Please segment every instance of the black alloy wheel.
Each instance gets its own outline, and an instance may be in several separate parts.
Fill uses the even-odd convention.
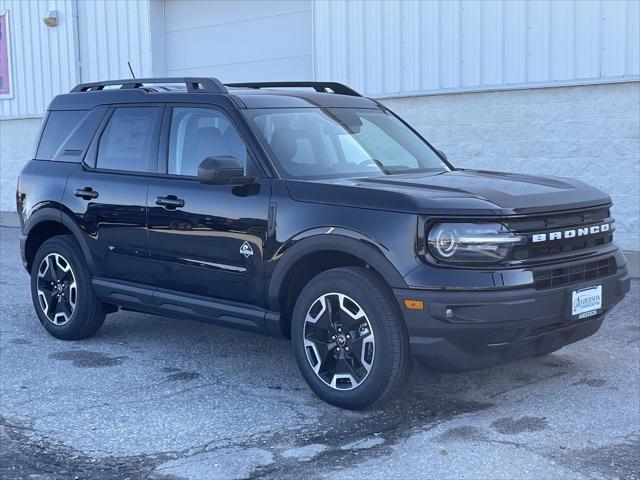
[[[340,293],[332,292],[320,296],[310,307],[305,319],[304,332],[304,343],[308,361],[316,374],[325,384],[334,389],[345,390],[356,388],[367,378],[373,364],[375,353],[375,339],[373,330],[365,312],[360,305],[347,295]]]
[[[297,299],[293,313],[291,334],[298,366],[304,378],[315,394],[328,403],[343,408],[358,410],[381,404],[391,397],[403,384],[410,369],[408,336],[399,308],[390,288],[376,272],[360,267],[341,267],[320,273],[305,286]]]
[[[48,321],[59,326],[67,324],[70,320],[76,307],[78,291],[75,275],[68,261],[60,253],[51,253],[42,259],[38,268],[37,285],[37,293],[40,306]]]
[[[102,304],[93,291],[91,273],[77,241],[70,235],[59,235],[51,238],[42,243],[38,249],[32,262],[31,273],[31,290],[34,306],[40,322],[49,333],[58,339],[71,340],[86,338],[96,333],[103,324],[105,317],[105,311]]]

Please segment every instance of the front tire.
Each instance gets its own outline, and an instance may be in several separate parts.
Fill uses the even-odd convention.
[[[409,367],[409,355],[408,336],[394,300],[387,288],[377,275],[364,268],[344,267],[324,272],[313,278],[302,291],[295,305],[292,321],[292,335],[297,363],[304,378],[315,394],[328,403],[343,408],[357,410],[383,403],[397,391],[406,378]]]
[[[105,313],[93,290],[90,271],[75,239],[70,235],[60,235],[47,240],[40,246],[33,261],[31,272],[31,292],[35,309],[41,323],[50,334],[59,339],[66,340],[75,340],[89,337],[95,334],[104,323]]]

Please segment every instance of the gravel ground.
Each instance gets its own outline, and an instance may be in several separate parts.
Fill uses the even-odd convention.
[[[17,228],[0,228],[0,315],[0,479],[139,479],[327,478],[410,479],[496,479],[640,479],[639,405],[640,318],[637,280],[625,301],[610,314],[599,334],[546,357],[531,359],[479,372],[444,376],[440,384],[411,388],[382,410],[359,413],[341,411],[314,398],[299,375],[288,341],[208,325],[127,312],[110,315],[97,337],[79,342],[63,342],[50,337],[39,324],[31,306],[27,275],[20,265]]]

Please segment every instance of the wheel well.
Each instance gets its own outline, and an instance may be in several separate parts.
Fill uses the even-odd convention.
[[[25,248],[25,257],[27,261],[27,266],[30,271],[31,269],[33,260],[38,249],[46,240],[55,236],[62,235],[68,235],[72,234],[70,230],[61,223],[53,221],[43,221],[31,229],[27,237]]]
[[[356,266],[365,267],[375,272],[373,268],[361,259],[354,255],[339,251],[328,250],[324,250],[307,254],[295,263],[285,277],[278,296],[281,319],[281,332],[285,337],[290,338],[291,324],[291,319],[294,307],[297,299],[302,290],[312,278],[325,271],[336,268],[350,266]]]

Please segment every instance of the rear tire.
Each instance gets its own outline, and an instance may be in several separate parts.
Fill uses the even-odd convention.
[[[59,339],[66,340],[75,340],[89,337],[95,334],[104,323],[105,313],[100,302],[96,297],[92,287],[91,274],[77,242],[71,235],[61,235],[46,240],[37,250],[31,269],[31,292],[35,309],[41,323],[50,334]]]
[[[292,317],[292,337],[297,363],[304,378],[316,395],[330,404],[347,409],[359,410],[383,403],[391,397],[405,381],[410,367],[408,336],[394,300],[385,284],[376,274],[366,269],[357,267],[344,267],[324,272],[315,277],[305,286],[297,300]]]

